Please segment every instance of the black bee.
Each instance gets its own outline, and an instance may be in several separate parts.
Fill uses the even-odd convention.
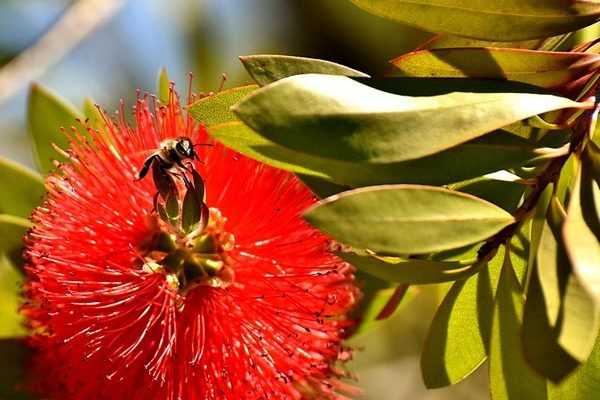
[[[187,159],[198,159],[197,153],[195,152],[194,145],[190,139],[186,137],[178,137],[173,139],[166,139],[160,143],[160,147],[147,158],[137,175],[137,180],[143,179],[147,174],[151,167],[155,170],[155,174],[165,175],[170,170],[177,166],[187,171],[187,167],[182,162]]]

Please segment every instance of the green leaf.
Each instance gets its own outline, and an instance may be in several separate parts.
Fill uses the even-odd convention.
[[[578,295],[576,279],[571,273],[571,268],[563,247],[560,229],[564,220],[564,212],[558,200],[555,196],[549,203],[543,197],[538,205],[535,218],[547,209],[548,219],[544,218],[541,222],[541,229],[538,240],[539,244],[535,261],[534,269],[531,275],[524,312],[522,341],[524,354],[531,366],[544,376],[555,382],[559,381],[576,368],[579,364],[559,343],[560,336],[568,332],[573,332],[573,328],[579,326],[571,324],[572,316],[566,316],[565,312],[576,313],[580,311],[572,309],[573,302],[572,297]],[[583,338],[580,333],[575,332],[579,339]]]
[[[536,374],[528,365],[521,350],[521,340],[520,336],[523,310],[523,300],[522,290],[511,264],[510,252],[506,252],[494,305],[493,320],[490,347],[490,369],[489,367],[491,396],[492,400],[509,399],[526,399],[531,400],[540,399],[546,399],[546,385],[544,380]]]
[[[560,385],[549,385],[548,390],[549,396],[549,400],[596,400],[598,396],[598,389],[600,386],[600,338],[597,338],[592,352],[586,363],[585,363],[571,375],[566,378]]]
[[[0,295],[2,299],[0,303],[0,339],[17,337],[26,335],[26,330],[23,324],[23,318],[18,310],[21,304],[20,296],[22,277],[17,268],[8,258],[3,252],[0,252]]]
[[[436,187],[412,185],[387,185],[352,190],[328,198],[319,202],[304,214],[306,220],[339,241],[358,248],[367,248],[381,254],[415,254],[426,253],[461,247],[488,238],[504,227],[514,222],[513,217],[505,211],[490,203],[472,196]]]
[[[561,325],[550,321],[546,311],[547,307],[536,267],[531,275],[531,279],[528,288],[523,314],[522,343],[522,350],[529,365],[545,377],[555,382],[562,380],[578,366],[579,362],[569,355],[558,343],[558,337],[560,333]],[[512,351],[520,351],[516,349]]]
[[[528,257],[528,265],[533,266],[536,261],[536,259],[540,243],[543,230],[546,223],[546,218],[547,210],[551,200],[554,188],[554,184],[548,184],[540,196],[537,203],[531,220],[530,239],[531,248]]]
[[[513,41],[547,37],[578,29],[596,22],[600,15],[600,5],[594,2],[566,3],[560,0],[509,0],[503,1],[463,0],[350,0],[356,5],[373,14],[399,22],[415,26],[428,31],[446,33],[486,40]]]
[[[0,214],[9,214],[21,217],[27,217],[31,214],[32,210],[40,204],[45,193],[44,182],[42,176],[36,172],[10,160],[0,157],[0,194]]]
[[[237,120],[236,116],[230,111],[230,107],[243,99],[259,87],[255,85],[248,85],[225,90],[220,92],[200,99],[188,106],[188,109],[193,118],[208,126],[229,122]]]
[[[426,284],[453,281],[459,279],[464,279],[478,272],[480,268],[475,266],[456,261],[437,261],[414,259],[396,259],[384,261],[382,259],[371,256],[363,256],[355,254],[345,253],[340,253],[338,256],[365,273],[376,277],[382,280],[391,282],[415,284]]]
[[[595,303],[600,303],[600,222],[598,218],[598,209],[600,209],[600,190],[593,180],[585,162],[577,176],[569,204],[563,230],[565,248],[575,273],[585,288],[595,299]]]
[[[333,62],[317,59],[301,57],[278,55],[252,55],[239,57],[242,63],[250,75],[261,87],[276,81],[290,76],[311,73],[335,75],[342,75],[352,77],[368,77],[368,75],[348,67]]]
[[[586,146],[583,153],[583,160],[590,175],[591,175],[598,185],[600,185],[600,147],[594,142],[590,141]]]
[[[504,251],[502,247],[497,254],[480,273],[465,280],[459,280],[455,282],[440,305],[431,323],[421,356],[421,366],[424,382],[427,388],[439,388],[460,382],[478,368],[486,360],[486,351],[489,341],[492,318],[493,301]]]
[[[564,249],[562,237],[560,230],[564,219],[562,207],[556,197],[552,198],[547,211],[548,221],[544,221],[539,239],[539,245],[536,259],[537,263],[535,269],[537,273],[546,308],[545,309],[549,323],[556,324],[559,317],[559,313],[562,306],[562,298],[566,282],[570,273],[570,266]]]
[[[23,218],[4,214],[0,214],[0,254],[4,254],[10,257],[12,261],[19,265],[22,262],[21,257],[21,253],[23,245],[22,239],[27,230],[32,226],[31,222]]]
[[[225,145],[247,156],[276,167],[304,175],[332,181],[340,185],[355,187],[393,183],[409,183],[439,185],[464,180],[499,170],[529,163],[535,160],[539,154],[535,146],[522,139],[502,131],[498,131],[447,150],[421,159],[389,164],[354,163],[323,158],[292,150],[278,145],[266,139],[239,122],[233,122],[209,127],[210,135]]]
[[[565,235],[566,223],[564,210],[555,196],[550,203],[547,216],[547,223],[544,227],[538,252],[536,268],[545,305],[546,318],[550,324],[558,325],[558,344],[572,357],[580,362],[585,361],[589,355],[598,331],[599,315],[597,303],[582,283],[567,255]]]
[[[0,359],[3,363],[0,363],[0,398],[7,400],[25,400],[33,398],[24,392],[23,388],[25,379],[25,371],[28,360],[30,360],[30,351],[24,340],[10,339],[4,339],[0,341]]]
[[[164,105],[169,104],[170,92],[170,81],[168,75],[167,69],[164,67],[159,70],[157,81],[157,90],[159,102]]]
[[[493,48],[447,48],[411,52],[391,61],[405,76],[424,77],[464,77],[506,79],[548,88],[555,88],[566,84],[593,71],[600,62],[600,56],[595,54],[571,52],[553,52],[517,49]]]
[[[271,141],[298,151],[323,157],[349,161],[366,161],[374,163],[389,163],[417,159],[455,146],[522,119],[551,110],[573,107],[582,107],[580,103],[556,96],[525,93],[453,93],[430,97],[406,97],[379,91],[342,76],[308,74],[286,78],[258,90],[231,108],[244,123]]]
[[[61,131],[61,127],[68,130],[72,127],[76,125],[76,119],[83,120],[76,108],[65,100],[61,98],[56,94],[38,84],[33,84],[30,89],[28,103],[27,115],[29,131],[33,142],[35,157],[39,168],[45,173],[51,171],[54,167],[52,160],[60,160],[65,161],[65,158],[58,154],[52,146],[53,143],[62,149],[66,149],[70,146],[67,136]]]

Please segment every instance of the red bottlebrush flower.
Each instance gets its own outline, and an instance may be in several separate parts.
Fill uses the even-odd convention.
[[[217,144],[197,148],[200,159],[192,162],[206,183],[206,204],[210,209],[210,220],[205,230],[188,235],[164,222],[154,210],[154,197],[157,190],[151,178],[134,179],[150,152],[157,150],[165,139],[186,136],[194,143],[211,143],[204,129],[182,113],[173,89],[169,106],[152,107],[148,97],[138,99],[134,113],[136,125],[130,128],[121,114],[118,122],[106,118],[106,130],[102,133],[88,129],[91,141],[74,132],[69,155],[71,162],[59,166],[57,172],[47,179],[48,199],[33,214],[34,227],[25,239],[28,279],[25,289],[29,300],[23,308],[33,333],[30,341],[37,352],[32,364],[32,388],[50,399],[166,399],[199,400],[222,399],[342,399],[349,388],[339,380],[343,373],[335,363],[348,355],[341,342],[352,323],[346,316],[358,295],[351,268],[328,251],[328,239],[300,219],[300,213],[316,199],[292,174],[258,163]],[[181,193],[185,188],[176,173],[172,173]]]

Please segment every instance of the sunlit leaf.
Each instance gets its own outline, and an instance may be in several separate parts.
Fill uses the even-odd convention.
[[[600,222],[598,216],[598,210],[600,206],[600,191],[597,186],[587,168],[587,164],[584,163],[577,176],[569,204],[563,231],[565,247],[575,273],[589,293],[593,295],[597,302],[600,303],[600,243],[597,235],[600,235]]]
[[[561,328],[560,324],[551,323],[546,312],[547,304],[544,297],[537,271],[533,271],[528,288],[523,314],[522,343],[522,350],[529,365],[544,376],[553,381],[560,381],[580,364],[564,350],[558,343],[558,338]],[[512,351],[519,351],[518,348]]]
[[[554,184],[549,184],[544,190],[540,196],[535,208],[532,218],[530,234],[530,240],[531,250],[528,256],[528,265],[533,266],[536,260],[538,249],[540,245],[541,236],[546,222],[546,218],[547,210],[551,200],[554,187]]]
[[[69,145],[67,137],[61,130],[61,128],[70,129],[70,127],[77,125],[76,119],[83,119],[75,107],[49,90],[38,84],[32,84],[29,94],[27,116],[30,134],[34,145],[34,150],[37,163],[42,172],[48,172],[54,168],[52,160],[66,160],[51,147],[53,143],[63,149],[67,149]]]
[[[493,204],[469,195],[436,187],[412,185],[385,185],[348,191],[321,201],[304,213],[304,217],[312,224],[341,242],[360,248],[366,248],[385,254],[415,254],[432,252],[461,247],[487,238],[515,221],[511,215]]]
[[[288,149],[269,141],[239,122],[233,122],[209,127],[210,135],[225,145],[249,157],[270,165],[296,173],[332,181],[342,185],[353,187],[392,183],[412,183],[437,185],[460,181],[503,169],[533,162],[539,155],[538,150],[531,143],[502,131],[492,133],[439,153],[416,160],[388,164],[354,163],[324,158]]]
[[[598,331],[599,317],[598,304],[579,275],[568,255],[568,242],[565,238],[568,218],[558,200],[555,196],[551,202],[548,210],[547,223],[544,227],[538,251],[536,268],[544,300],[547,320],[552,325],[558,324],[558,344],[572,357],[580,362],[585,361],[592,349]],[[570,201],[577,201],[575,192]]]
[[[259,85],[263,86],[286,77],[295,75],[312,73],[336,75],[343,75],[351,77],[368,77],[368,75],[348,67],[332,62],[324,60],[301,57],[278,55],[252,55],[240,57],[241,62],[252,77]]]
[[[593,71],[600,63],[600,56],[588,53],[539,51],[519,49],[489,48],[448,48],[419,51],[406,54],[395,59],[391,62],[406,76],[424,77],[465,77],[506,79],[530,84],[548,88],[555,88],[570,82]]]
[[[493,301],[502,262],[503,247],[499,252],[480,273],[465,280],[460,280],[453,284],[440,305],[431,323],[421,356],[421,368],[425,385],[429,388],[438,388],[457,383],[467,377],[485,361],[492,320]]]
[[[598,389],[600,386],[600,340],[597,338],[592,352],[586,363],[585,363],[571,375],[558,385],[549,385],[548,390],[548,400],[596,400],[598,396]]]
[[[400,96],[376,90],[346,77],[310,74],[286,78],[256,91],[232,108],[242,121],[269,140],[295,150],[323,157],[349,161],[366,161],[376,163],[389,163],[421,158],[458,145],[514,122],[544,112],[557,109],[582,106],[563,97],[526,93],[461,93],[457,92],[431,97],[414,97]]]
[[[500,277],[494,305],[489,357],[490,361],[489,373],[491,398],[495,400],[513,399],[546,400],[546,382],[530,368],[526,362],[523,353],[519,350],[521,346],[521,329],[524,301],[521,286],[511,264],[510,253],[506,252]]]
[[[355,4],[373,14],[433,32],[440,32],[487,40],[512,41],[547,37],[578,29],[593,23],[600,17],[600,5],[594,2],[567,3],[560,0],[508,0],[504,1],[462,0],[350,0]]]
[[[188,106],[188,110],[193,117],[200,122],[208,126],[229,122],[237,120],[236,116],[230,111],[230,107],[246,97],[259,87],[255,85],[248,85],[225,90],[200,99]]]
[[[43,179],[40,174],[10,160],[0,157],[0,214],[8,214],[23,217],[27,217],[31,214],[32,210],[40,204],[45,191]]]

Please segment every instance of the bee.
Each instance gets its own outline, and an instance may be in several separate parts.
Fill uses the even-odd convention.
[[[183,160],[192,159],[200,160],[194,148],[195,146],[189,138],[183,136],[172,139],[166,139],[160,143],[160,147],[149,156],[145,161],[137,176],[136,180],[143,179],[152,167],[156,174],[164,175],[171,171],[177,166],[187,171],[187,167],[183,164]]]

